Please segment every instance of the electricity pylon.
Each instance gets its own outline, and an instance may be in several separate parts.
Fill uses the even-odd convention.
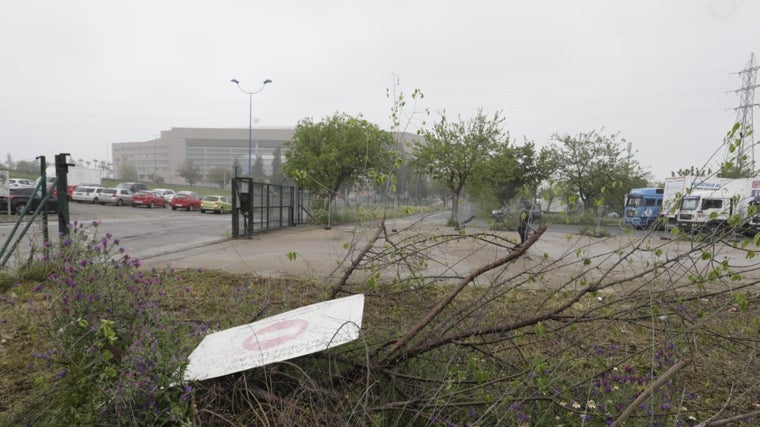
[[[738,148],[732,152],[727,149],[726,156],[726,162],[733,163],[737,171],[752,171],[754,174],[755,166],[753,120],[753,111],[754,107],[760,106],[760,104],[754,103],[754,96],[755,88],[757,88],[756,79],[757,72],[760,67],[755,65],[755,57],[753,52],[745,68],[738,73],[742,78],[742,87],[734,92],[740,95],[740,106],[734,109],[737,113],[736,123],[739,123],[738,134],[734,136],[735,146]]]

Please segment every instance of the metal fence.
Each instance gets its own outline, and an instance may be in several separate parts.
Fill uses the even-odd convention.
[[[305,223],[308,219],[309,206],[312,199],[308,191],[291,186],[254,182],[249,178],[235,178],[233,189],[233,217],[232,221],[233,237],[249,237],[256,233],[289,227]]]

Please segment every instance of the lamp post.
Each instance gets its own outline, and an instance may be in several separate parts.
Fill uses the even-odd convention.
[[[264,80],[262,85],[260,89],[255,91],[247,91],[242,88],[238,80],[233,78],[231,82],[235,84],[241,92],[248,94],[249,98],[249,121],[248,144],[248,177],[252,178],[251,158],[252,156],[252,96],[262,91],[266,85],[273,81],[269,79]]]

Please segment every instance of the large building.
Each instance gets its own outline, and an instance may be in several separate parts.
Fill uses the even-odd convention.
[[[231,170],[236,160],[240,166],[239,175],[247,176],[249,149],[251,153],[251,164],[255,163],[257,157],[261,155],[265,174],[271,174],[271,166],[275,150],[291,139],[294,133],[294,128],[256,128],[252,130],[251,143],[249,148],[249,129],[189,128],[173,128],[167,131],[161,131],[160,138],[141,142],[125,142],[112,144],[113,169],[116,177],[120,177],[120,171],[127,166],[134,167],[140,180],[149,180],[153,176],[160,176],[166,183],[181,184],[186,182],[177,172],[185,160],[192,160],[204,176],[215,166]]]
[[[258,156],[262,158],[264,175],[271,175],[275,150],[284,146],[286,142],[292,140],[294,128],[256,128],[252,130],[250,147],[249,147],[249,129],[202,128],[173,128],[167,131],[161,131],[160,138],[141,142],[125,142],[112,144],[113,171],[116,178],[122,178],[121,172],[125,166],[134,167],[139,180],[155,181],[154,176],[161,177],[164,182],[174,184],[185,184],[185,179],[179,176],[178,171],[185,160],[191,160],[199,169],[200,174],[206,176],[212,168],[219,167],[232,171],[235,162],[241,167],[238,171],[240,176],[248,176],[249,149],[251,154],[251,164],[254,165]],[[409,150],[408,142],[422,140],[419,135],[405,132],[397,135],[396,141],[402,141],[402,150]]]

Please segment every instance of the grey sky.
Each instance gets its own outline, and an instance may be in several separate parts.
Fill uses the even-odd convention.
[[[229,81],[234,77],[248,90],[257,90],[266,77],[274,82],[254,97],[255,126],[293,126],[306,116],[318,120],[337,111],[358,115],[388,129],[391,101],[384,96],[397,76],[405,93],[419,87],[426,96],[419,107],[431,110],[428,124],[444,109],[449,118],[474,116],[481,107],[488,115],[500,110],[506,118],[505,129],[519,142],[525,137],[543,146],[554,132],[574,134],[596,129],[619,134],[632,143],[638,161],[658,179],[681,167],[704,164],[719,145],[735,119],[739,96],[730,92],[741,87],[740,72],[753,52],[760,55],[760,2],[745,0],[682,0],[382,1],[220,1],[168,0],[154,1],[12,0],[4,3],[0,21],[0,162],[9,151],[16,160],[70,151],[75,158],[103,159],[110,154],[110,143],[147,140],[172,127],[248,127],[248,98]],[[424,117],[420,114],[411,126],[414,131]]]

